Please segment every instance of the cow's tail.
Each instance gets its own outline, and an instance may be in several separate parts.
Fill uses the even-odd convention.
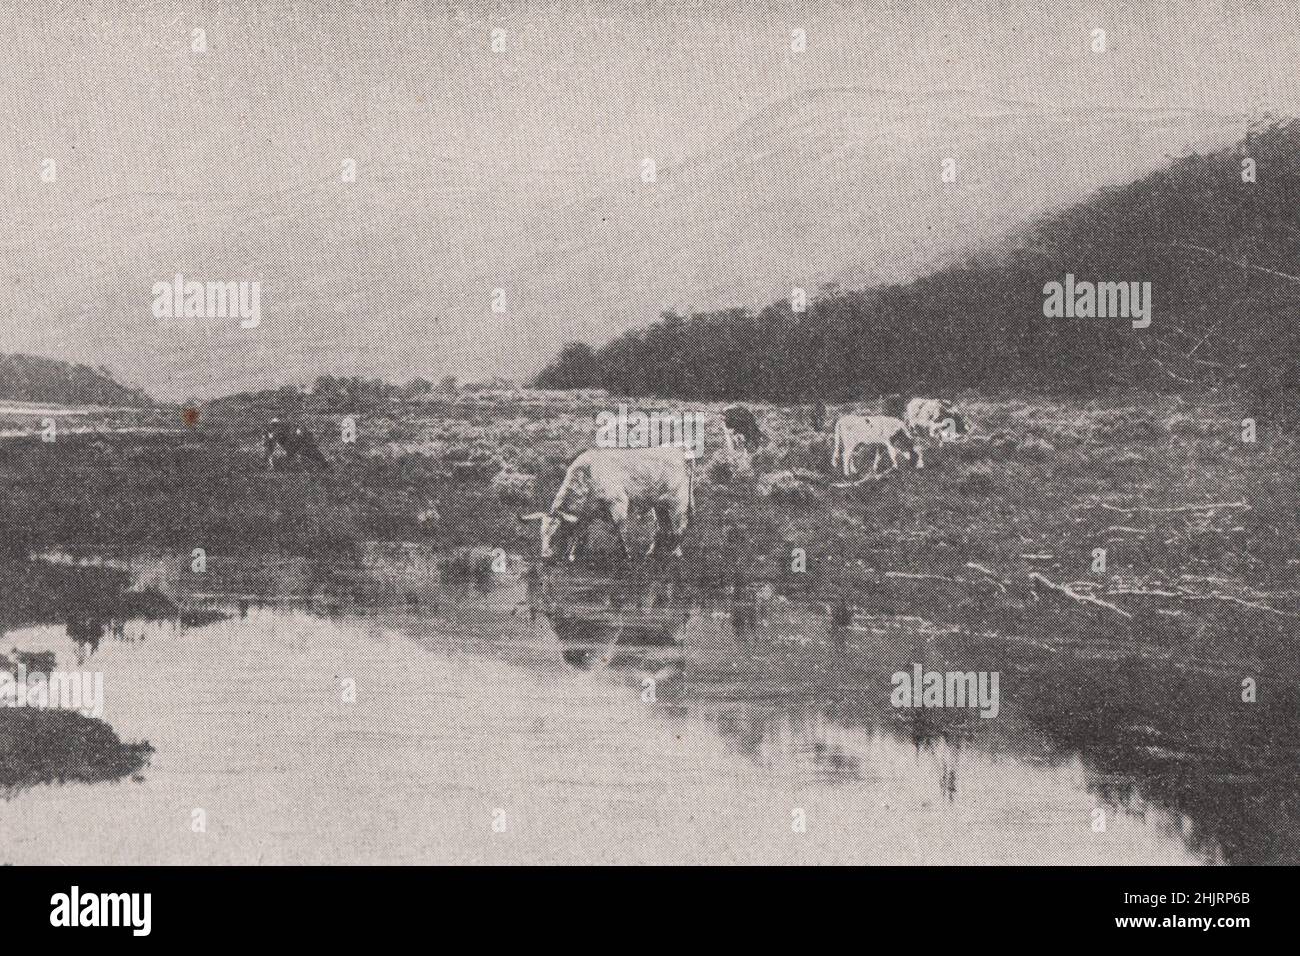
[[[695,505],[695,482],[696,460],[694,456],[690,456],[687,461],[688,479],[688,495],[686,512],[688,525],[692,525],[694,521]]]

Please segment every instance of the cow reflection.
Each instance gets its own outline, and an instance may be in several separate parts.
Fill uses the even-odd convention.
[[[97,651],[107,629],[107,622],[95,617],[70,616],[66,623],[66,633],[76,646],[76,659],[80,666]]]
[[[680,685],[684,666],[683,632],[692,612],[690,606],[675,601],[671,582],[602,582],[598,585],[569,585],[559,596],[551,586],[530,590],[530,611],[542,614],[550,623],[559,641],[561,659],[574,668],[591,671],[607,668],[622,673],[644,688],[653,687],[655,696]]]

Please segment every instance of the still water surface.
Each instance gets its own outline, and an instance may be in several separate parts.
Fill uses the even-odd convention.
[[[859,618],[838,630],[817,610],[779,601],[702,606],[657,589],[615,599],[596,585],[557,601],[516,579],[485,594],[472,589],[437,600],[366,609],[215,601],[230,617],[200,626],[130,621],[94,643],[58,624],[9,631],[6,646],[57,652],[60,667],[104,671],[105,719],[124,740],[149,739],[156,751],[140,778],[113,784],[37,786],[0,801],[0,858],[11,863],[765,862],[796,863],[1200,863],[1222,861],[1222,849],[1190,803],[1144,797],[1142,765],[1123,773],[1040,717],[1042,692],[1071,708],[1033,669],[1061,663],[1006,654],[1000,717],[984,721],[975,713],[900,712],[888,704],[891,673],[919,661],[930,667],[977,664],[946,638],[910,624]],[[195,810],[204,812],[207,830],[195,833]],[[1098,807],[1105,811],[1105,832],[1093,829]],[[1163,731],[1146,725],[1137,730],[1157,740]]]

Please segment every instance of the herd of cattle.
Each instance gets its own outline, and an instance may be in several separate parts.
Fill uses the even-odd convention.
[[[541,556],[545,561],[565,552],[571,561],[580,554],[587,526],[597,520],[609,522],[617,534],[625,558],[630,555],[629,515],[652,514],[656,531],[647,556],[669,551],[681,557],[681,543],[694,514],[694,458],[679,447],[659,447],[636,449],[590,449],[578,455],[571,464],[549,511],[519,516],[519,520],[540,522]],[[889,470],[896,469],[904,454],[915,468],[923,467],[921,440],[959,440],[970,432],[965,418],[948,401],[917,397],[908,402],[903,416],[843,414],[835,421],[832,465],[850,479],[858,473],[855,458],[861,449],[876,451],[869,477],[881,474],[882,456],[889,455]],[[735,404],[723,410],[721,417],[727,447],[734,451],[739,443],[749,452],[769,443],[753,411]],[[813,413],[813,426],[819,431],[826,409],[819,403]]]
[[[541,557],[548,560],[564,552],[571,561],[579,555],[592,521],[609,522],[617,534],[625,558],[630,556],[630,516],[648,514],[654,517],[656,531],[648,556],[669,551],[681,557],[681,543],[694,515],[695,458],[691,452],[675,445],[628,449],[592,448],[574,458],[549,511],[517,516],[521,522],[540,522]],[[850,480],[858,474],[856,455],[863,448],[876,454],[866,479],[897,469],[903,456],[916,468],[923,468],[922,441],[958,441],[969,433],[968,423],[949,401],[915,397],[908,402],[902,416],[842,414],[835,420],[831,466]],[[287,462],[300,458],[325,468],[330,465],[310,431],[273,418],[263,437],[267,466],[274,469],[278,448]],[[770,443],[753,411],[734,404],[722,410],[721,421],[727,448],[734,452],[739,444],[746,454]],[[819,432],[824,425],[825,407],[819,401],[812,411],[811,424]],[[883,472],[880,465],[887,455],[890,463]]]

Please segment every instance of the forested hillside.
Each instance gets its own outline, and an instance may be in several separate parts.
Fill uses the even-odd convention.
[[[616,394],[799,401],[817,397],[833,400],[898,392],[952,393],[965,388],[1021,388],[1082,393],[1113,385],[1176,390],[1232,382],[1274,394],[1300,383],[1300,122],[1286,121],[1261,128],[1230,149],[1187,157],[1124,187],[1106,190],[1022,230],[975,259],[910,283],[859,290],[825,289],[811,293],[806,311],[796,314],[786,300],[757,311],[725,310],[683,316],[666,313],[651,327],[623,334],[599,348],[572,343],[536,378],[538,386],[555,388],[603,387]],[[1151,282],[1153,322],[1142,330],[1123,318],[1046,318],[1043,286],[1067,275],[1095,282]]]

